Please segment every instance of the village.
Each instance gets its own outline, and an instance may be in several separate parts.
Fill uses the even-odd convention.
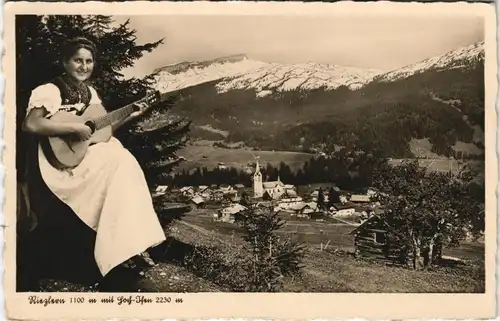
[[[251,186],[240,184],[229,185],[173,186],[161,185],[156,187],[152,194],[154,198],[163,196],[170,202],[180,204],[189,210],[190,223],[201,226],[210,226],[221,231],[237,230],[237,224],[242,218],[241,214],[249,208],[266,213],[276,213],[286,221],[288,226],[287,230],[311,245],[322,250],[327,246],[334,247],[351,253],[358,257],[367,257],[384,261],[398,261],[399,253],[386,239],[387,225],[380,219],[385,207],[376,199],[381,192],[376,188],[368,187],[361,192],[342,190],[333,183],[313,184],[298,186],[281,181],[279,174],[276,180],[263,180],[262,167],[257,160],[253,165]],[[457,257],[444,256],[459,261]]]
[[[263,208],[289,215],[290,218],[307,219],[322,221],[331,218],[348,224],[359,225],[379,209],[380,203],[373,198],[377,195],[377,190],[373,188],[367,188],[363,194],[341,190],[333,184],[319,184],[322,186],[295,186],[282,181],[279,176],[276,181],[263,181],[259,163],[257,160],[253,172],[252,187],[241,184],[230,185],[226,184],[218,185],[185,186],[169,190],[169,186],[163,185],[157,186],[153,193],[153,198],[168,194],[171,201],[189,204],[192,209],[213,209],[213,220],[221,222],[234,223],[239,212],[246,210],[250,205],[254,208]]]

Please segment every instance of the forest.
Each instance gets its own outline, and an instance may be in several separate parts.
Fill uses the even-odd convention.
[[[377,170],[387,164],[387,159],[382,158],[378,155],[347,153],[343,150],[335,153],[330,157],[312,157],[296,172],[292,171],[288,165],[282,162],[277,168],[268,163],[261,171],[263,175],[263,181],[274,181],[279,177],[282,182],[286,184],[292,184],[298,186],[317,183],[335,183],[339,188],[353,191],[360,190],[371,186],[373,177]],[[233,167],[226,169],[215,168],[211,170],[204,168],[198,168],[193,171],[188,171],[184,170],[176,175],[170,176],[163,181],[166,184],[171,184],[178,187],[185,186],[212,185],[230,184],[228,185],[242,184],[246,186],[252,186],[252,175]]]
[[[191,119],[198,125],[208,124],[215,128],[229,132],[228,136],[215,135],[229,143],[241,141],[256,149],[267,150],[308,151],[312,150],[333,151],[334,145],[360,149],[368,152],[376,150],[381,151],[385,157],[414,157],[408,145],[411,139],[428,138],[432,145],[432,152],[445,156],[456,156],[466,158],[475,158],[483,156],[462,154],[457,156],[452,147],[456,142],[473,143],[482,148],[482,142],[473,140],[475,124],[484,130],[484,61],[479,56],[476,61],[464,68],[440,70],[431,70],[400,80],[389,82],[374,81],[358,90],[350,90],[346,87],[340,87],[335,90],[287,91],[257,99],[255,90],[234,90],[220,94],[215,89],[216,81],[180,90],[178,105],[173,111]],[[215,137],[213,133],[202,133],[199,129],[195,134],[206,139]]]

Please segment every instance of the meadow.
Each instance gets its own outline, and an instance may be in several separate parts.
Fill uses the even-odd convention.
[[[259,156],[259,162],[264,166],[269,163],[276,167],[283,161],[285,163],[290,166],[291,169],[295,171],[303,167],[303,164],[311,158],[313,154],[283,151],[255,151],[249,148],[230,149],[210,146],[214,142],[206,141],[199,141],[195,144],[187,146],[178,152],[178,156],[186,157],[186,161],[180,164],[175,170],[178,172],[184,169],[188,170],[200,167],[207,167],[207,169],[212,169],[217,167],[219,162],[223,162],[227,167],[233,167],[239,170],[247,167],[249,163],[254,162],[255,156]]]
[[[398,266],[354,257],[352,253],[354,246],[354,240],[349,234],[356,226],[347,224],[331,222],[319,222],[312,220],[297,219],[284,214],[283,218],[288,220],[279,235],[289,236],[307,245],[303,269],[299,276],[287,279],[282,290],[286,292],[358,292],[417,293],[426,292],[430,293],[465,292],[479,293],[484,291],[484,243],[466,243],[455,249],[445,249],[444,256],[456,259],[453,267],[433,267],[426,271],[417,271]],[[230,258],[234,244],[241,241],[241,230],[234,224],[212,221],[213,209],[196,209],[191,212],[181,221],[175,223],[171,230],[172,236],[184,243],[208,246],[221,246]]]
[[[300,273],[293,277],[286,277],[280,292],[320,292],[389,293],[481,293],[485,291],[484,242],[466,243],[455,249],[445,249],[444,255],[460,259],[454,266],[436,266],[424,271],[417,271],[395,265],[354,257],[352,253],[354,242],[349,234],[356,226],[335,221],[319,222],[312,220],[300,219],[284,214],[286,225],[278,232],[280,236],[291,238],[306,243],[306,250]],[[165,248],[164,257],[157,265],[146,272],[142,282],[146,284],[145,292],[222,292],[232,291],[230,283],[234,282],[233,272],[237,278],[238,261],[242,232],[237,225],[213,220],[214,209],[194,209],[180,220],[174,222],[166,228],[165,232],[169,239]],[[207,264],[215,266],[225,265],[229,266],[221,280],[208,279],[184,259],[193,248],[198,246],[216,248],[218,255],[209,257]],[[93,292],[98,291],[94,286],[71,282],[65,279],[41,279],[39,291],[48,292]]]
[[[296,171],[302,167],[315,154],[297,152],[281,151],[255,151],[250,148],[240,148],[232,149],[216,147],[212,146],[213,141],[198,141],[193,144],[187,146],[178,152],[178,156],[186,157],[186,161],[180,164],[174,171],[178,172],[184,169],[188,170],[200,167],[205,167],[208,169],[216,168],[221,161],[228,167],[233,167],[239,170],[246,169],[249,163],[254,161],[254,157],[258,155],[260,163],[265,166],[268,162],[276,167],[282,162],[286,163],[290,167],[292,171]],[[484,161],[474,160],[461,161],[444,157],[435,157],[437,158],[420,159],[421,166],[428,166],[430,170],[437,171],[450,171],[457,172],[464,164],[468,164],[480,170],[484,170]],[[390,159],[389,163],[395,165],[401,164],[404,159]]]

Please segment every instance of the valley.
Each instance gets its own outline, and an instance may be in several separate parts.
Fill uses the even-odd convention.
[[[269,163],[276,167],[282,162],[286,163],[293,170],[297,170],[302,167],[304,163],[310,159],[314,154],[296,152],[278,151],[254,151],[249,148],[244,148],[230,149],[211,146],[215,142],[209,141],[201,141],[187,146],[178,152],[178,155],[186,158],[186,161],[181,163],[176,169],[176,171],[191,170],[200,167],[205,167],[210,170],[216,168],[222,163],[228,168],[232,167],[241,170],[249,169],[253,172],[254,168],[248,167],[249,164],[253,162],[255,156],[259,156],[261,164]]]
[[[303,167],[304,163],[317,156],[317,154],[296,152],[278,151],[255,151],[250,148],[242,148],[232,149],[216,147],[212,146],[213,141],[197,141],[196,143],[187,146],[178,152],[178,155],[187,159],[177,167],[174,172],[188,171],[204,167],[211,170],[221,166],[221,162],[227,168],[234,168],[245,171],[248,170],[250,174],[254,169],[248,166],[253,162],[255,156],[259,156],[261,164],[265,165],[268,163],[277,168],[283,161],[294,172]],[[421,166],[428,166],[431,171],[439,171],[444,172],[448,171],[457,172],[465,164],[480,170],[480,172],[484,171],[484,162],[477,160],[471,160],[463,161],[455,159],[451,159],[430,153],[428,150],[420,148],[416,151],[429,158],[420,160]],[[401,164],[404,159],[399,158],[392,158],[388,163],[396,165]]]

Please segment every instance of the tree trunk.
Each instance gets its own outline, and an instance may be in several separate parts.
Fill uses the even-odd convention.
[[[442,244],[438,239],[435,244],[432,251],[431,256],[432,260],[432,264],[438,264],[442,258]]]
[[[425,259],[426,261],[426,266],[427,268],[433,265],[433,260],[432,256],[434,251],[435,244],[434,246],[434,239],[432,239],[429,245],[427,250]]]
[[[425,267],[424,261],[422,255],[421,240],[416,237],[413,237],[413,268],[416,270],[421,270]]]

